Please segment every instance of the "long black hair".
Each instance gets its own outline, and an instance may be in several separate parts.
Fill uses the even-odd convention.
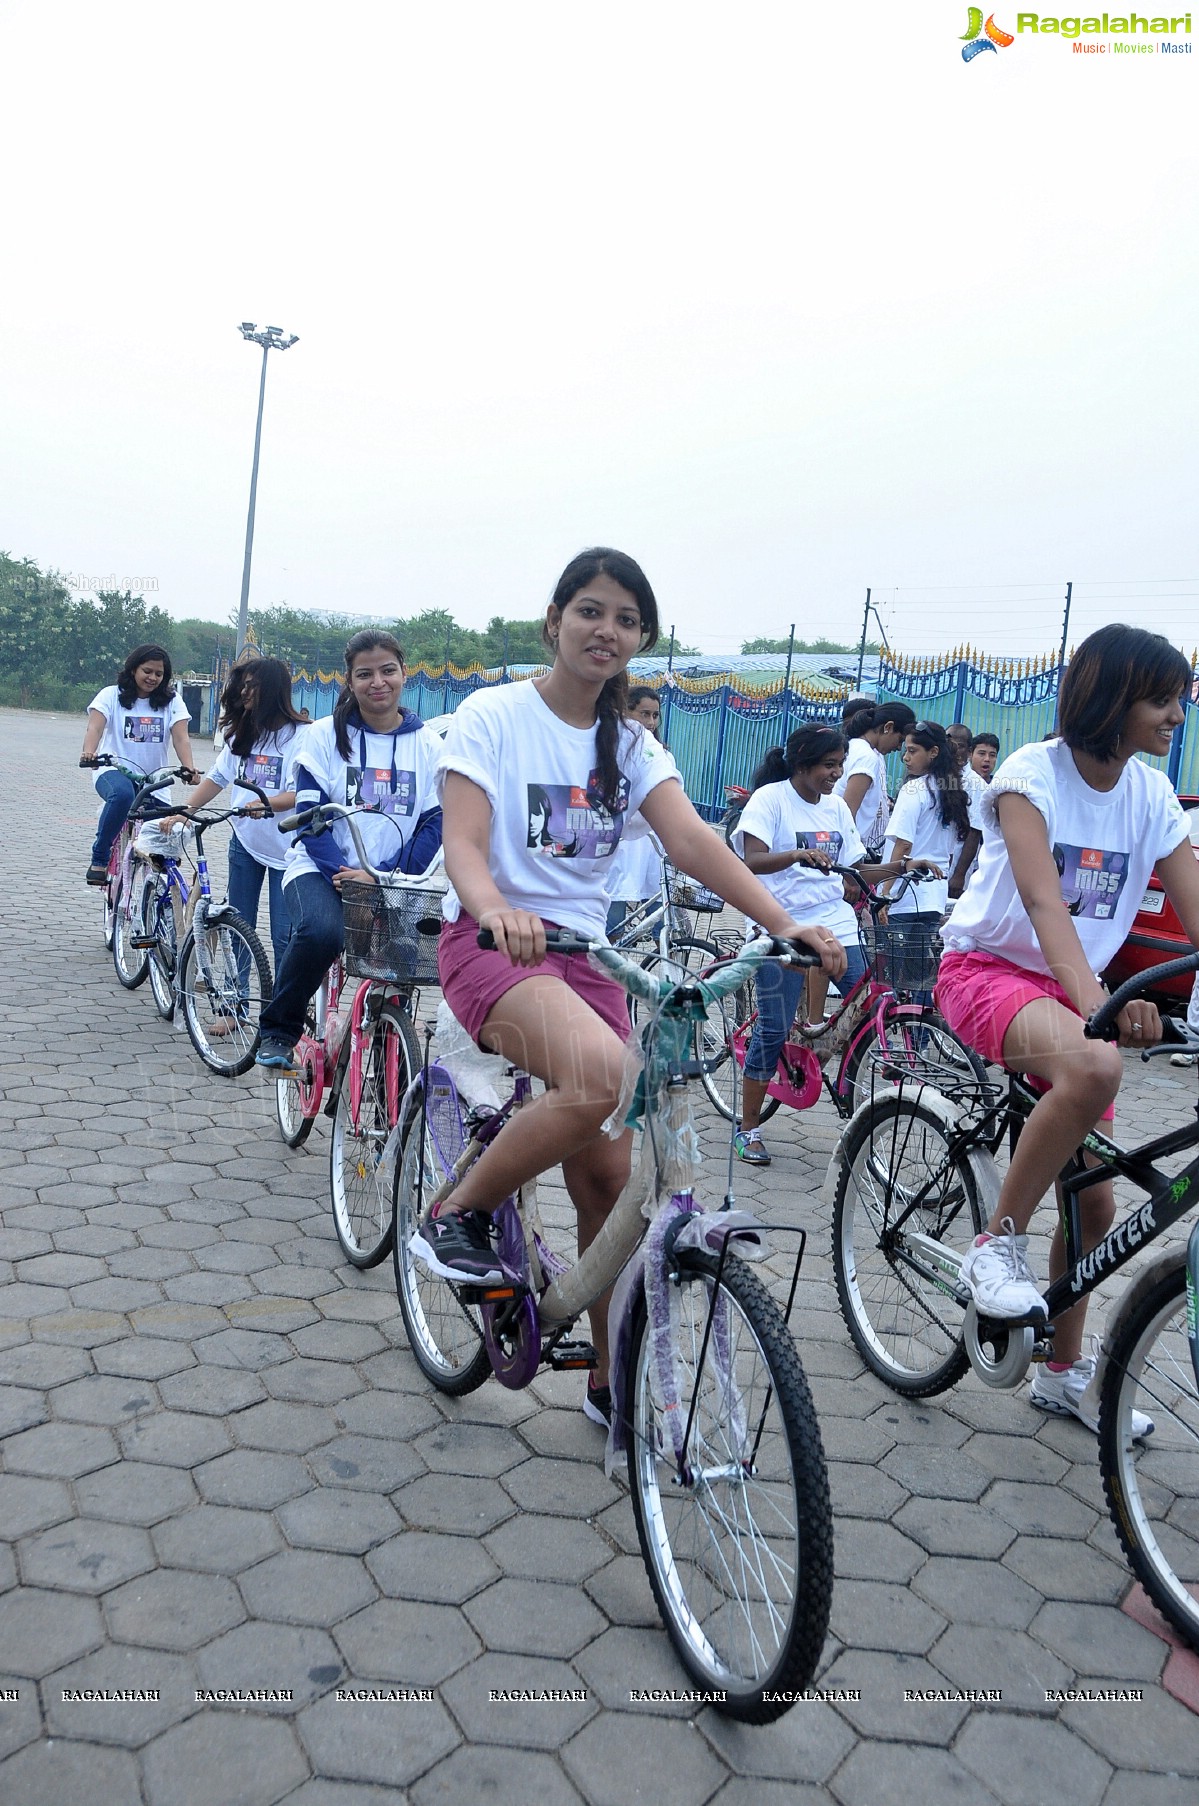
[[[955,829],[959,841],[963,842],[970,827],[967,797],[961,783],[960,770],[952,747],[943,728],[937,723],[921,721],[906,728],[906,738],[927,750],[934,750],[937,756],[922,777],[938,801],[941,824]],[[910,776],[904,782],[920,782],[917,778]]]
[[[258,741],[291,725],[300,726],[301,718],[292,701],[292,675],[284,660],[272,657],[262,657],[241,668],[238,714],[223,731],[232,750],[238,757],[246,757]],[[223,715],[228,706],[227,700],[229,685],[223,699]],[[248,696],[244,688],[248,679],[253,682]]]
[[[403,648],[393,635],[385,631],[374,629],[364,629],[352,636],[346,644],[344,658],[345,674],[339,696],[333,711],[336,749],[342,758],[347,760],[351,757],[348,733],[348,720],[356,705],[349,679],[355,658],[362,653],[377,649],[392,652],[404,666],[405,658]]]
[[[802,723],[790,736],[785,747],[775,747],[769,751],[751,780],[751,790],[793,778],[799,771],[816,765],[834,751],[846,752],[846,738],[840,730],[819,722]]]
[[[163,667],[163,680],[147,699],[152,708],[163,708],[173,699],[175,692],[172,686],[173,667],[169,654],[160,645],[148,643],[135,647],[127,656],[116,680],[119,702],[126,709],[131,708],[139,694],[134,673],[141,664],[159,661]]]
[[[550,602],[561,613],[576,594],[603,573],[635,597],[641,620],[640,652],[648,651],[658,642],[659,624],[656,599],[646,576],[634,559],[610,547],[591,547],[579,553],[561,573]],[[621,779],[618,763],[619,738],[627,711],[628,686],[625,672],[606,681],[598,697],[596,747],[599,799],[605,809],[615,813],[620,801]],[[553,649],[547,619],[542,631],[543,644]]]
[[[1161,635],[1115,622],[1088,636],[1071,658],[1062,681],[1058,709],[1059,732],[1068,746],[1106,763],[1117,755],[1125,716],[1136,702],[1146,699],[1172,699],[1189,690],[1192,673],[1187,659]]]
[[[901,702],[880,702],[870,707],[864,707],[851,715],[845,725],[845,733],[850,739],[863,737],[868,731],[883,727],[889,722],[899,731],[906,732],[916,720],[914,712],[908,705]]]

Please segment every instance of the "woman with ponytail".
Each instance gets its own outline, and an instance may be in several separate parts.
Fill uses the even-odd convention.
[[[578,555],[562,574],[547,610],[544,635],[553,665],[547,676],[478,691],[460,705],[449,728],[438,769],[447,871],[451,881],[438,957],[443,990],[451,1009],[476,1042],[545,1081],[546,1094],[520,1111],[460,1182],[447,1205],[412,1237],[411,1252],[445,1278],[495,1284],[502,1278],[490,1234],[490,1214],[515,1189],[558,1161],[577,1214],[580,1251],[594,1240],[629,1175],[631,1131],[610,1140],[601,1129],[620,1098],[629,1021],[624,990],[581,958],[546,952],[545,928],[559,925],[596,939],[604,932],[606,879],[612,857],[640,813],[656,833],[674,863],[779,936],[797,936],[818,952],[833,977],[844,969],[844,952],[827,929],[799,926],[699,817],[687,800],[673,758],[638,722],[627,720],[626,668],[631,658],[656,643],[659,617],[652,589],[636,562],[620,552],[595,547]],[[606,1297],[591,1308],[591,1330],[601,1360],[589,1382],[583,1409],[594,1422],[608,1422]],[[497,948],[484,952],[476,944],[479,926],[492,930]]]
[[[754,776],[752,790],[732,839],[734,848],[782,906],[794,916],[825,926],[845,946],[846,970],[840,987],[846,996],[865,974],[854,911],[846,898],[843,879],[828,870],[831,865],[852,865],[871,881],[897,874],[899,866],[866,864],[868,854],[846,800],[835,793],[846,759],[846,741],[839,730],[821,723],[805,723],[790,736],[785,747],[772,749]],[[756,977],[757,1020],[745,1061],[741,1123],[733,1145],[738,1157],[752,1166],[771,1164],[760,1134],[761,1108],[807,984],[808,1029],[822,1025],[829,978],[822,969],[804,973],[767,962]]]
[[[916,719],[909,705],[897,702],[884,702],[851,715],[845,725],[849,744],[843,773],[836,786],[836,793],[844,798],[852,813],[862,841],[877,857],[882,853],[891,807],[887,788],[886,757],[898,748],[906,730]]]
[[[888,858],[900,863],[912,855],[930,865],[936,877],[918,887],[909,887],[889,910],[892,921],[901,915],[916,923],[937,924],[945,913],[951,895],[960,895],[961,881],[974,858],[981,838],[981,825],[969,802],[954,749],[940,724],[920,720],[907,729],[903,754],[906,776],[888,822]]]
[[[345,677],[334,713],[301,729],[295,753],[295,804],[300,811],[327,802],[362,809],[356,821],[370,862],[382,871],[423,872],[440,846],[441,811],[435,795],[434,770],[442,746],[436,735],[400,701],[406,674],[402,647],[390,633],[368,628],[352,636],[345,649]],[[371,875],[357,867],[355,847],[347,826],[339,821],[319,834],[295,841],[289,852],[282,881],[293,931],[276,975],[272,999],[261,1015],[262,1037],[256,1063],[267,1068],[289,1068],[309,1003],[327,968],[343,947],[342,881],[372,882]]]

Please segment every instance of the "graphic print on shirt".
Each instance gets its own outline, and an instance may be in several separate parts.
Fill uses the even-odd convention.
[[[126,716],[123,725],[123,736],[126,741],[139,744],[164,743],[164,718],[160,715],[137,714]]]
[[[394,790],[392,785],[393,773],[390,768],[369,768],[358,770],[350,767],[346,775],[346,804],[350,807],[361,806],[382,814],[412,816],[416,801],[416,773],[398,769],[394,773]]]
[[[629,797],[629,781],[620,777],[616,811],[607,811],[600,799],[600,781],[598,772],[592,771],[586,787],[559,784],[527,786],[528,827],[526,845],[531,852],[554,858],[589,858],[610,856],[619,844]]]
[[[843,846],[843,836],[839,831],[819,830],[796,831],[795,839],[797,848],[802,847],[827,855],[831,863],[840,863]]]
[[[238,768],[238,778],[253,784],[267,792],[278,791],[281,787],[283,761],[281,756],[256,753],[241,759]]]
[[[1128,875],[1128,857],[1126,853],[1079,847],[1066,843],[1054,843],[1053,854],[1061,882],[1062,897],[1072,917],[1104,920],[1113,916]]]

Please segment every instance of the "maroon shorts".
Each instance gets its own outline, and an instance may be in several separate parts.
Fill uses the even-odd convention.
[[[1008,1028],[1021,1009],[1034,1000],[1047,996],[1078,1016],[1078,1011],[1061,985],[1051,977],[1031,972],[999,956],[977,951],[965,952],[947,951],[941,960],[933,1000],[950,1028],[986,1059],[1004,1066],[1003,1045]],[[1028,1074],[1028,1082],[1034,1090],[1043,1091],[1051,1088],[1046,1082]],[[1109,1106],[1101,1119],[1106,1122],[1114,1120],[1114,1104]]]
[[[455,1016],[478,1046],[487,1015],[502,996],[517,985],[531,978],[551,976],[562,980],[595,1011],[623,1043],[630,1037],[630,1023],[625,990],[611,978],[593,969],[585,955],[548,953],[543,963],[534,967],[514,965],[503,952],[478,947],[478,923],[464,911],[455,923],[443,923],[438,948],[439,975],[444,996]]]

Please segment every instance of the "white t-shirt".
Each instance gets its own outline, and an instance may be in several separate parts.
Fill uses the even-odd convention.
[[[943,879],[925,879],[908,887],[890,906],[890,916],[908,913],[944,913],[948,903],[949,881],[960,857],[963,843],[953,825],[946,826],[941,819],[938,791],[929,779],[923,777],[907,780],[901,788],[891,813],[884,859],[889,862],[894,856],[894,845],[897,840],[910,841],[911,857],[930,859],[946,874]],[[967,794],[970,828],[981,828],[981,821]]]
[[[890,808],[887,786],[886,762],[881,754],[864,737],[850,740],[842,775],[836,784],[834,794],[844,798],[850,778],[863,773],[869,777],[870,783],[855,814],[855,821],[859,836],[867,847],[881,847],[887,831]]]
[[[254,743],[249,754],[239,757],[227,743],[205,776],[224,788],[243,778],[250,780],[270,796],[293,789],[294,757],[297,729],[290,724],[275,733],[264,736]],[[291,838],[281,833],[274,819],[234,819],[231,825],[240,842],[256,861],[269,868],[282,870],[286,864]],[[234,804],[253,805],[257,799],[248,791],[237,789],[232,796]]]
[[[189,720],[188,710],[177,693],[166,706],[154,707],[139,695],[128,709],[120,703],[117,685],[101,689],[88,706],[105,716],[105,727],[96,752],[118,760],[119,765],[132,773],[150,775],[167,767],[172,761],[170,742],[171,729],[179,722]],[[93,772],[93,783],[97,784],[104,771]],[[170,792],[162,792],[165,801]]]
[[[302,765],[314,778],[328,800],[343,806],[363,806],[355,821],[372,865],[381,870],[395,870],[422,814],[438,805],[434,773],[442,749],[439,737],[422,724],[407,733],[372,733],[355,721],[346,726],[351,759],[343,759],[336,747],[333,715],[300,728],[288,751],[294,767]],[[288,853],[283,883],[319,869],[307,852],[307,842],[300,838]],[[329,828],[349,868],[358,867],[359,857],[346,822],[336,822]],[[295,808],[311,807],[319,798],[298,788]]]
[[[597,799],[596,728],[571,728],[548,707],[531,679],[469,695],[455,713],[445,739],[436,774],[440,793],[447,772],[459,772],[478,786],[488,798],[492,811],[489,866],[495,884],[509,905],[591,937],[602,933],[606,917],[610,862],[647,794],[664,780],[681,780],[672,755],[637,722],[623,722],[618,743],[618,765],[622,781],[619,809],[608,812]],[[462,907],[452,888],[442,904],[446,920],[456,920]]]
[[[1021,747],[999,767],[982,803],[984,841],[978,869],[942,934],[947,949],[990,952],[1038,974],[1051,975],[1016,887],[997,816],[998,798],[1009,792],[1027,796],[1045,819],[1049,843],[1061,874],[1061,891],[1093,971],[1101,974],[1126,939],[1155,863],[1188,838],[1188,822],[1165,774],[1134,758],[1128,761],[1113,791],[1096,791],[1083,780],[1064,741],[1057,739]]]
[[[835,864],[853,865],[867,856],[849,805],[838,795],[829,795],[807,804],[788,779],[759,787],[747,801],[732,839],[733,848],[744,858],[744,837],[747,833],[762,842],[771,853],[802,846],[826,853]],[[827,926],[842,942],[857,940],[857,918],[844,893],[844,882],[839,876],[802,865],[792,865],[777,872],[760,874],[760,881],[798,923]]]
[[[661,880],[662,853],[657,841],[650,835],[634,836],[624,833],[610,861],[606,882],[606,890],[609,901],[640,902],[658,894]]]

